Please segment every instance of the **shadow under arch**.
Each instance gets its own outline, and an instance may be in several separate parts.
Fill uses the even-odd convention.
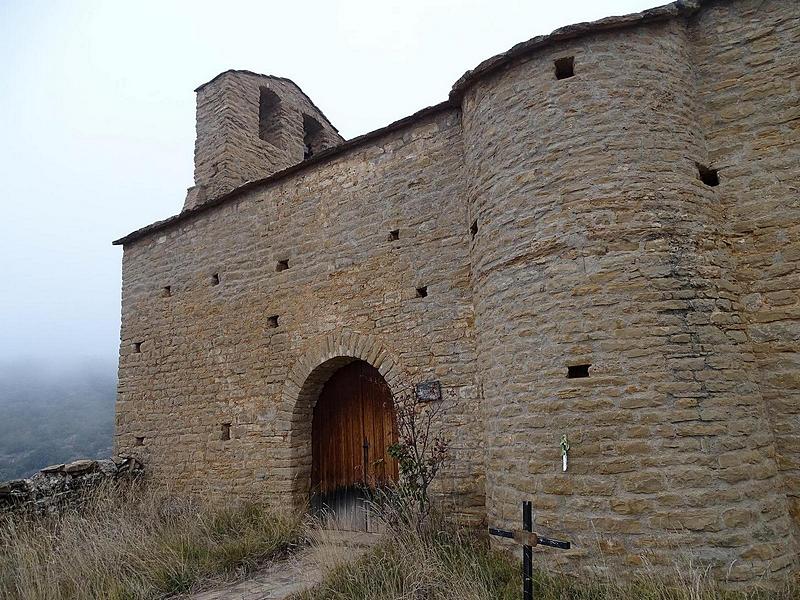
[[[340,332],[315,341],[296,363],[285,382],[281,400],[283,416],[288,420],[288,448],[290,487],[293,509],[303,509],[307,507],[310,493],[312,461],[312,426],[313,410],[322,389],[330,377],[341,368],[355,361],[361,360],[375,367],[385,380],[394,398],[399,396],[408,377],[396,358],[373,336],[352,332]]]

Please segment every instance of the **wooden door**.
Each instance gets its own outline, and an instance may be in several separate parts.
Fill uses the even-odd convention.
[[[315,505],[331,508],[358,502],[364,490],[373,490],[380,486],[396,481],[398,477],[398,464],[388,453],[388,447],[396,441],[394,408],[389,387],[376,368],[363,361],[356,361],[336,371],[324,386],[314,410],[312,425],[312,492],[315,497]]]

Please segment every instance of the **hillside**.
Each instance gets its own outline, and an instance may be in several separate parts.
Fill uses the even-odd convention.
[[[41,467],[82,457],[108,457],[111,453],[115,405],[116,367],[112,362],[86,362],[55,366],[39,361],[0,362],[0,481],[30,475]]]

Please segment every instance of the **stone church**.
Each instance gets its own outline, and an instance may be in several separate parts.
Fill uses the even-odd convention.
[[[518,528],[522,500],[533,500],[537,530],[573,541],[572,551],[538,557],[578,569],[599,565],[626,573],[641,567],[670,570],[689,555],[732,582],[779,579],[797,572],[800,541],[800,3],[793,0],[711,0],[676,3],[636,14],[570,26],[515,46],[463,75],[443,102],[360,137],[345,141],[315,103],[287,78],[229,70],[197,88],[195,179],[180,213],[116,240],[124,249],[116,452],[141,459],[153,479],[188,494],[265,500],[279,506],[305,508],[314,494],[398,476],[385,447],[393,440],[393,398],[410,389],[445,407],[439,424],[451,439],[450,457],[436,487],[449,512],[475,524]],[[561,436],[569,441],[567,470],[562,467]]]

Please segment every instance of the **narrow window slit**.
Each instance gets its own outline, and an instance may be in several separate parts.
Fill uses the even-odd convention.
[[[211,275],[211,285],[214,286],[219,285],[220,282],[220,278],[218,273],[216,273]]]
[[[134,342],[134,353],[141,353],[142,342]]]
[[[289,269],[289,263],[288,259],[286,260],[279,260],[277,263],[276,267],[276,271],[279,272]]]
[[[716,169],[709,168],[696,162],[700,180],[707,186],[714,187],[719,185],[719,181],[718,170]]]
[[[231,439],[231,423],[221,423],[221,440],[226,441]]]
[[[272,315],[274,316],[269,316],[267,320],[267,323],[270,328],[277,328],[278,326],[278,321],[279,317],[276,315]]]
[[[143,446],[145,438],[143,437],[138,436],[136,437],[135,438],[135,446]]]
[[[427,297],[428,293],[428,289],[426,285],[421,287],[417,287],[416,290],[416,297],[419,298],[423,298]]]
[[[574,59],[573,55],[568,57],[563,57],[555,60],[554,62],[556,78],[559,80],[569,78],[574,76]]]
[[[390,231],[388,237],[388,241],[395,241],[399,240],[399,229],[395,229]]]
[[[567,378],[584,378],[589,377],[589,372],[590,364],[584,364],[580,365],[576,365],[568,366]]]
[[[470,231],[471,239],[474,240],[478,232],[478,223],[476,219],[472,224],[470,228]]]

